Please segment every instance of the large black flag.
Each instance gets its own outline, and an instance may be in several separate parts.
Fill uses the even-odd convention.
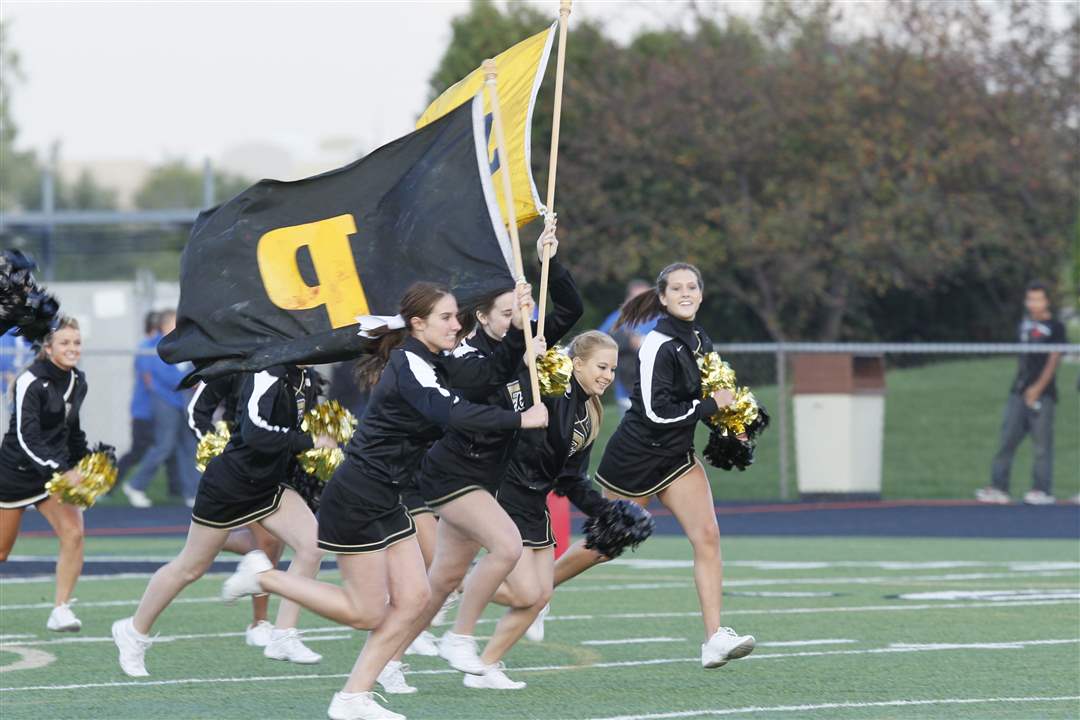
[[[404,290],[417,279],[449,284],[461,300],[512,282],[510,249],[491,183],[484,123],[479,96],[439,120],[381,148],[347,167],[295,182],[263,180],[226,203],[199,216],[183,254],[177,328],[160,343],[159,353],[168,362],[192,361],[197,367],[184,384],[239,371],[254,371],[277,364],[334,362],[354,356],[358,340],[355,316],[367,314],[393,315]]]

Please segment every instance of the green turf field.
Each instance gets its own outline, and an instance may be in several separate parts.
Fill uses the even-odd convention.
[[[624,561],[593,570],[556,592],[544,644],[523,641],[508,657],[509,675],[530,684],[522,691],[472,691],[437,658],[413,658],[410,679],[421,691],[412,696],[391,696],[390,706],[413,719],[576,719],[749,717],[760,718],[1077,718],[1080,714],[1080,567],[1076,541],[933,540],[794,538],[734,538],[726,540],[726,623],[759,638],[755,654],[712,672],[699,668],[700,628],[685,539],[657,536]],[[310,646],[325,655],[319,666],[299,667],[269,660],[242,643],[247,606],[224,607],[217,600],[221,575],[196,582],[164,615],[156,628],[161,640],[147,655],[151,678],[135,681],[121,674],[109,634],[110,622],[131,612],[146,578],[84,578],[78,589],[82,634],[58,637],[45,631],[52,581],[0,583],[0,716],[5,720],[156,718],[320,718],[356,656],[363,635],[305,614]],[[89,537],[87,554],[168,557],[179,547],[180,539],[122,539]],[[53,553],[54,540],[20,539],[15,554]]]

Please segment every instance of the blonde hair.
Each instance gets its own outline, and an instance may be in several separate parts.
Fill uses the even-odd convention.
[[[51,345],[55,334],[61,330],[70,329],[80,331],[80,327],[77,319],[71,316],[61,315],[56,317],[55,325],[45,337],[37,354],[36,359],[40,360],[48,358],[44,348]]]
[[[589,359],[597,351],[603,349],[618,350],[618,346],[615,340],[609,335],[603,332],[595,330],[589,330],[578,335],[571,341],[567,349],[568,355],[572,358],[580,357],[583,361]],[[599,396],[592,396],[588,398],[587,407],[591,422],[590,434],[584,445],[587,446],[593,443],[598,435],[603,421],[603,406]]]

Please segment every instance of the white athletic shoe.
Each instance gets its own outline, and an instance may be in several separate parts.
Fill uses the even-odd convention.
[[[128,483],[124,483],[120,486],[131,506],[137,508],[148,508],[152,506],[152,502],[144,491],[131,487]]]
[[[1052,505],[1056,503],[1055,497],[1041,490],[1031,490],[1026,493],[1023,498],[1023,503],[1031,505]]]
[[[526,688],[526,682],[511,680],[505,673],[505,664],[501,662],[486,666],[483,674],[478,675],[466,674],[463,681],[465,687],[477,689],[514,690]]]
[[[461,672],[480,675],[484,672],[486,667],[479,657],[474,636],[457,634],[451,631],[447,631],[440,640],[439,647],[439,656],[445,660],[455,669]]]
[[[545,632],[544,624],[546,616],[550,613],[550,606],[548,603],[540,612],[526,631],[525,635],[528,640],[535,642],[541,642],[544,640]]]
[[[753,636],[740,636],[732,629],[728,627],[721,627],[706,643],[702,644],[702,666],[707,669],[718,668],[724,665],[730,660],[742,658],[750,654],[755,649],[755,640]]]
[[[408,665],[399,661],[391,660],[387,664],[377,677],[377,681],[382,687],[385,692],[389,694],[411,694],[417,692],[418,688],[409,685],[405,679],[404,672],[408,669]]]
[[[253,550],[242,557],[235,572],[224,581],[221,593],[223,601],[231,603],[246,595],[254,595],[262,592],[258,579],[258,574],[272,569],[273,565],[262,550]]]
[[[447,622],[447,616],[460,601],[461,593],[456,590],[448,595],[442,606],[433,618],[430,627],[441,626]]]
[[[986,486],[975,491],[976,500],[983,503],[1004,505],[1011,504],[1012,500],[1009,494],[993,486]]]
[[[439,655],[437,640],[435,636],[430,632],[425,630],[421,632],[405,651],[405,655],[418,655],[422,656],[435,657]]]
[[[272,632],[271,640],[264,648],[264,656],[271,659],[282,660],[299,664],[316,664],[322,659],[321,655],[311,650],[302,643],[299,631],[294,628],[280,630],[275,628]]]
[[[332,720],[406,720],[406,716],[387,709],[378,704],[375,699],[377,693],[370,692],[350,693],[339,692],[335,694],[328,710],[328,717]],[[382,697],[378,699],[385,701]]]
[[[144,677],[149,675],[145,667],[145,653],[153,641],[150,637],[139,633],[133,626],[133,618],[128,617],[114,622],[111,627],[111,633],[119,652],[119,663],[124,673],[132,677]]]
[[[245,632],[245,641],[248,646],[257,647],[266,647],[270,642],[272,638],[273,625],[265,620],[261,620],[254,625],[248,627]]]
[[[68,603],[64,603],[54,607],[47,621],[47,629],[56,632],[78,632],[81,628],[81,622],[75,615],[71,609],[70,604],[76,601],[72,600]]]

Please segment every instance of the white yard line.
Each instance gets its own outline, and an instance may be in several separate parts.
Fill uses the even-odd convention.
[[[649,714],[623,715],[589,719],[592,720],[667,720],[681,718],[725,716],[769,712],[809,712],[822,710],[928,706],[941,705],[1004,704],[1044,702],[1074,702],[1080,700],[1080,696],[1029,696],[1025,697],[961,698],[926,699],[922,700],[894,700],[870,702],[849,702],[770,706],[751,706],[736,708],[724,708]]]
[[[120,687],[145,687],[169,685],[237,683],[283,681],[307,681],[313,679],[345,678],[348,674],[297,674],[290,675],[243,677],[188,678],[167,680],[127,681],[58,685],[43,685],[0,688],[0,692],[8,693],[42,691],[73,690]],[[858,650],[756,654],[739,661],[794,658],[827,655],[858,655],[888,653],[936,652],[962,649],[967,650],[985,650],[976,643],[969,646],[931,647],[907,647],[901,646]],[[568,671],[689,663],[700,664],[700,657],[592,663],[587,664],[516,667],[507,669],[513,673]],[[1080,643],[1080,638],[1070,639],[1058,639],[1015,641],[1009,644],[1022,647]],[[448,668],[409,671],[407,675],[430,675],[459,674],[456,670]],[[668,715],[650,716],[625,716],[630,718],[645,717],[668,717]]]
[[[579,642],[581,645],[592,646],[600,646],[630,644],[664,643],[671,642],[687,642],[687,638],[665,637],[647,637],[643,638],[632,638],[613,640],[588,640]]]

